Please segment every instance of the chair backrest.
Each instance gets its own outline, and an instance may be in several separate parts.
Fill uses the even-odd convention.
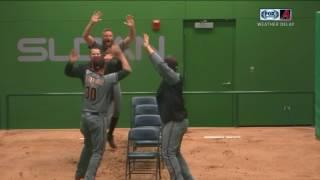
[[[134,121],[134,127],[149,126],[153,126],[160,127],[161,125],[161,120],[160,115],[148,114],[146,115],[136,115]]]
[[[155,141],[159,140],[160,136],[160,129],[155,127],[138,127],[130,129],[128,136],[128,139],[132,141],[146,140],[147,141]]]
[[[143,104],[141,105],[137,105],[135,108],[134,112],[134,116],[139,115],[154,114],[159,114],[158,107],[157,105],[151,104]]]
[[[134,96],[136,97],[132,97],[132,108],[135,108],[135,106],[143,104],[157,104],[156,97],[154,96]]]

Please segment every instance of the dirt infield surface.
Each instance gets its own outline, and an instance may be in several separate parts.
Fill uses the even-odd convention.
[[[320,141],[315,139],[314,128],[310,127],[271,127],[267,128],[189,128],[188,132],[185,136],[182,147],[182,151],[189,164],[195,179],[200,180],[320,180]],[[78,130],[73,129],[71,130],[0,130],[0,180],[20,180],[24,179],[33,180],[71,180],[73,177],[82,146],[82,136]],[[115,135],[118,146],[117,150],[113,150],[108,146],[97,175],[97,180],[120,180],[124,179],[127,136],[128,129],[116,129]],[[133,179],[139,180],[154,179],[149,175],[143,176],[134,176]],[[162,173],[164,179],[169,179],[167,173],[164,169]]]

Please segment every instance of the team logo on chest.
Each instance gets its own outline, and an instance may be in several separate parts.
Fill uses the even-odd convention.
[[[87,76],[85,81],[87,85],[91,86],[92,88],[92,86],[103,85],[104,81],[103,79],[98,78],[90,76]]]

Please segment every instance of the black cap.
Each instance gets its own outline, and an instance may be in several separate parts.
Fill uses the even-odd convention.
[[[169,67],[175,71],[177,70],[178,63],[175,57],[171,56],[168,56],[164,58],[165,63],[167,63]]]

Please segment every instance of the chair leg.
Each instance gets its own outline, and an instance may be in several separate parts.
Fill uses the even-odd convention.
[[[160,167],[162,169],[166,168],[165,167],[164,161],[162,155],[162,147],[161,144],[159,149],[161,150],[159,150],[160,154],[159,157],[160,155],[159,159],[160,157],[160,164],[161,162]]]
[[[127,180],[128,172],[129,168],[128,167],[128,162],[129,162],[127,157],[126,163],[125,176],[125,180]]]
[[[160,161],[160,169],[164,169],[165,167],[164,161],[162,155],[162,153],[160,153],[160,159],[159,157]]]
[[[156,158],[155,161],[155,176],[156,180],[159,180],[160,176],[160,169],[159,162],[159,158]]]
[[[128,174],[129,172],[128,176],[129,174],[129,180],[131,179],[131,170],[132,172],[131,168],[131,164],[130,159],[128,165],[129,169]]]
[[[160,157],[158,160],[158,169],[159,175],[159,179],[161,179],[161,166]]]

